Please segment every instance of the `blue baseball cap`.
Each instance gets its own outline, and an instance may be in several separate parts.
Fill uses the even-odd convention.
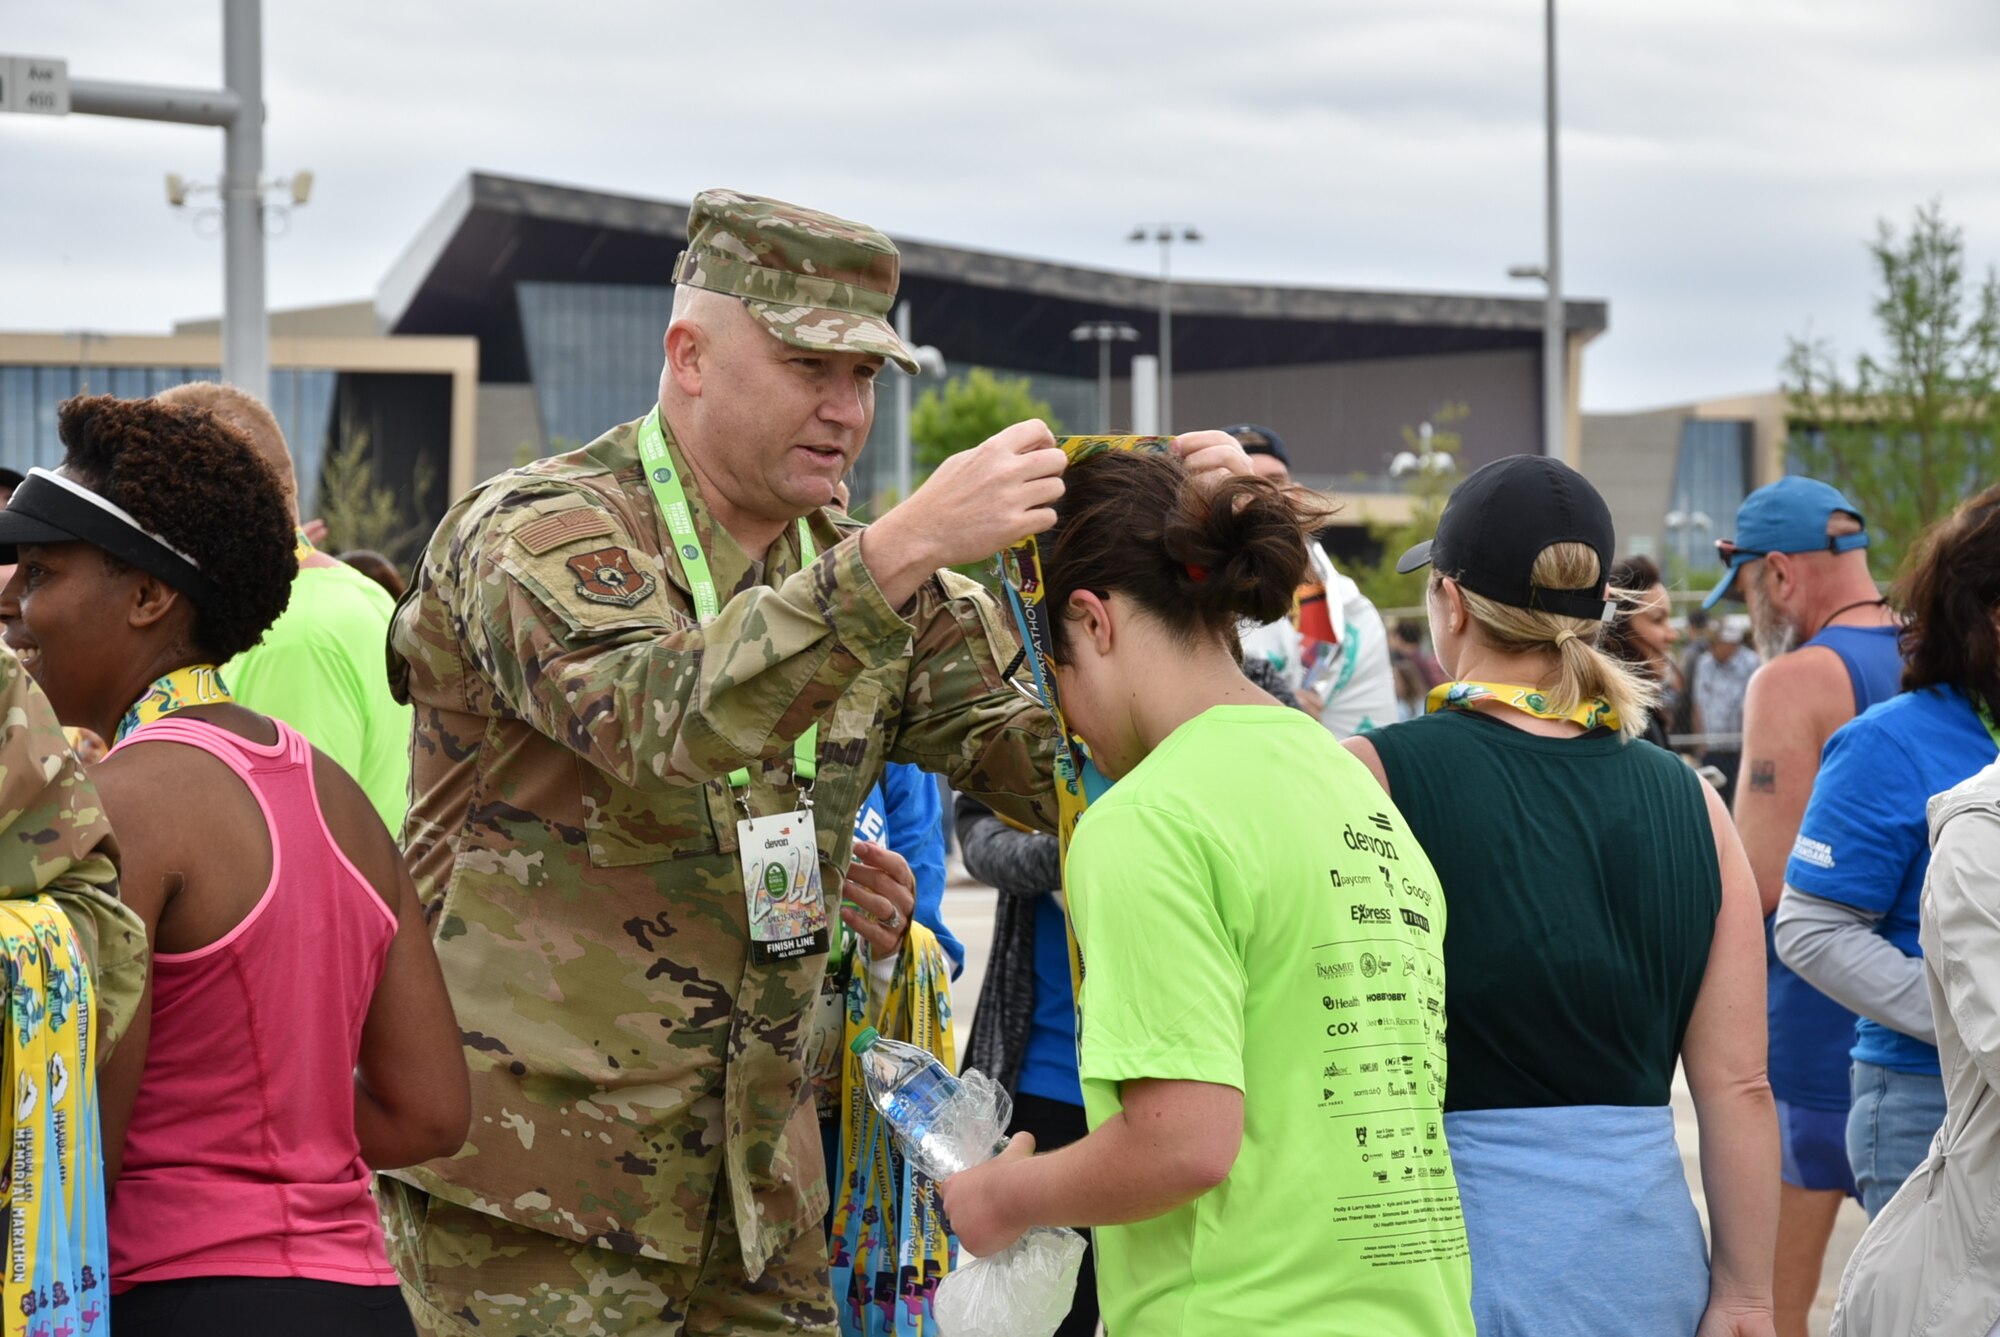
[[[1728,563],[1724,576],[1701,604],[1707,610],[1725,598],[1742,597],[1734,591],[1739,570],[1748,563],[1773,553],[1838,553],[1867,548],[1869,541],[1861,511],[1841,492],[1827,483],[1800,475],[1791,475],[1751,492],[1737,510],[1735,538],[1717,540],[1716,547]],[[1865,527],[1854,534],[1828,536],[1827,523],[1835,512],[1850,514]]]

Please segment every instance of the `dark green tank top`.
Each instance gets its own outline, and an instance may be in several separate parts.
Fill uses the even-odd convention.
[[[1446,710],[1366,734],[1380,754],[1392,795],[1436,870],[1449,910],[1445,957],[1448,1060],[1446,1111],[1575,1105],[1667,1105],[1680,1047],[1704,974],[1722,894],[1717,858],[1700,781],[1680,759],[1650,744],[1601,731],[1572,738],[1539,737],[1477,714]]]

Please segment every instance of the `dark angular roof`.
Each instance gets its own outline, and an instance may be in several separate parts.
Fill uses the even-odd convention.
[[[687,205],[476,172],[462,180],[382,281],[376,299],[378,318],[388,332],[472,334],[480,338],[482,380],[528,380],[513,286],[522,281],[664,286],[685,237]],[[1538,298],[1346,290],[1303,286],[1176,280],[1172,283],[1175,369],[1197,371],[1540,346],[1543,303]],[[897,237],[903,258],[901,295],[912,303],[916,336],[953,360],[1069,375],[1092,375],[1096,353],[1071,341],[1069,331],[1084,320],[1115,319],[1135,325],[1149,349],[1157,335],[1158,280],[1138,274],[1077,266]],[[1565,304],[1569,329],[1593,336],[1608,327],[1606,303],[1583,299]]]

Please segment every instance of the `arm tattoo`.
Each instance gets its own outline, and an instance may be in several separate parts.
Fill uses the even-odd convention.
[[[1775,764],[1774,760],[1752,760],[1750,778],[1750,787],[1754,792],[1774,793],[1776,787]]]

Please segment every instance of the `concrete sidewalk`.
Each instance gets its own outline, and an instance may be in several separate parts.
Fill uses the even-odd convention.
[[[964,971],[952,990],[961,1054],[985,972],[993,929],[996,892],[968,878],[954,855],[949,864],[943,920],[965,945],[967,956]],[[1811,1332],[1818,1337],[1826,1332],[1841,1271],[1865,1227],[1867,1218],[1857,1203],[1848,1202],[1841,1211],[1828,1252],[1818,1303],[1814,1311]],[[1706,1211],[1700,1183],[1697,1158],[1698,1142],[1694,1107],[1683,1080],[1677,1075],[1673,1098],[1677,1135],[1694,1200],[1706,1226]]]

